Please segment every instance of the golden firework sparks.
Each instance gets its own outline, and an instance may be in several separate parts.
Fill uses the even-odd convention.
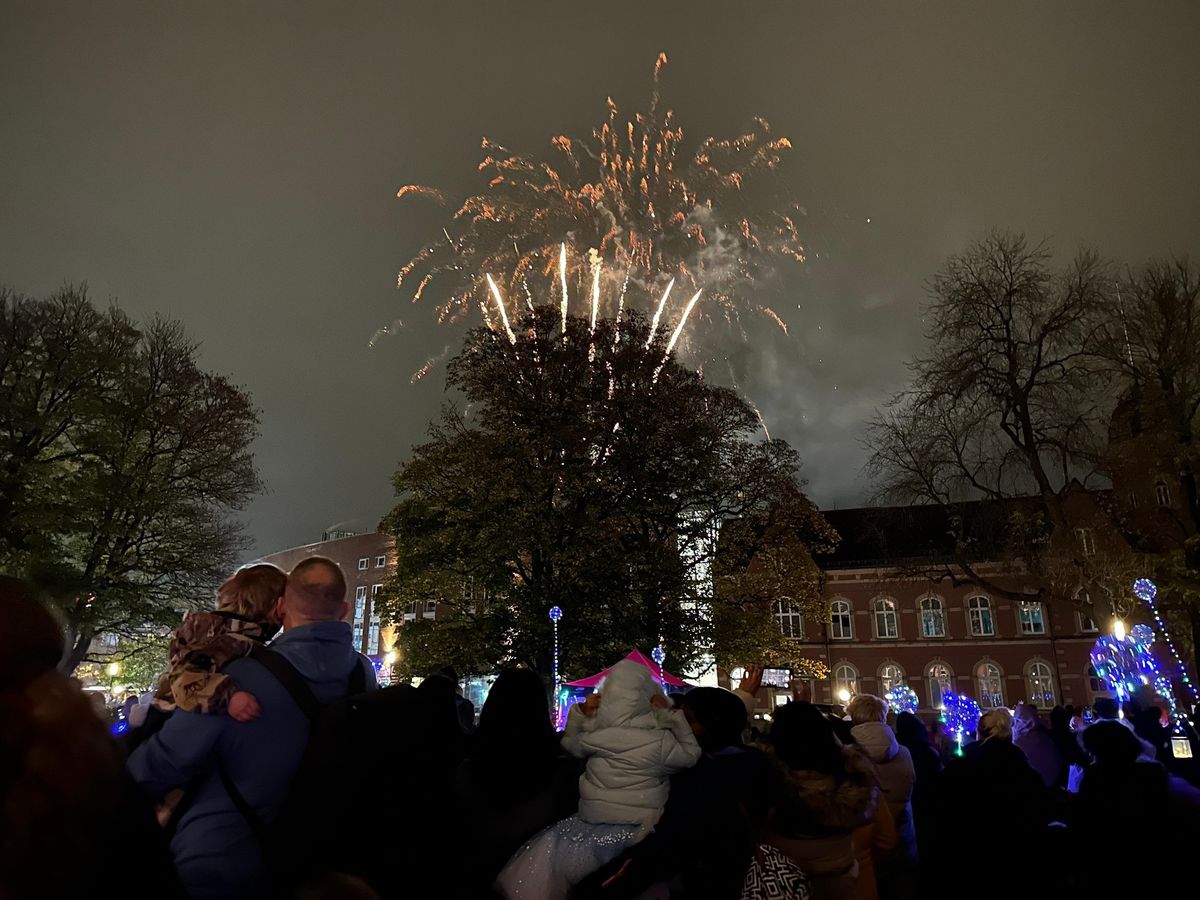
[[[560,283],[592,275],[590,254],[564,260],[561,235],[570,233],[581,246],[594,248],[605,264],[644,285],[658,272],[670,273],[693,292],[703,284],[709,302],[699,320],[722,321],[741,333],[740,319],[747,314],[763,315],[785,329],[781,319],[754,301],[752,290],[778,259],[804,261],[805,251],[798,222],[806,213],[798,203],[754,198],[786,196],[775,179],[792,142],[773,135],[767,121],[756,117],[747,133],[727,141],[707,136],[689,157],[684,150],[684,135],[672,111],[662,106],[661,81],[668,59],[661,53],[655,60],[649,111],[625,119],[610,97],[605,118],[586,139],[555,135],[547,158],[518,154],[486,138],[482,143],[483,190],[462,200],[438,239],[421,248],[398,274],[400,286],[414,273],[435,275],[446,288],[438,309],[439,321],[456,322],[474,305],[490,309],[482,272],[510,272],[509,293],[538,268],[551,272],[557,257]],[[442,204],[441,193],[421,185],[404,185],[397,196],[423,195]],[[623,292],[605,294],[619,311],[625,303]]]

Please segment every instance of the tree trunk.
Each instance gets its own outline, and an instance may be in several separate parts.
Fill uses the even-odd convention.
[[[68,631],[68,640],[66,650],[60,664],[60,669],[66,674],[71,675],[84,660],[91,645],[94,635],[90,630],[77,631],[73,628]]]

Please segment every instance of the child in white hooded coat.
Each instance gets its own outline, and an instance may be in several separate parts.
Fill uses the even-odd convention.
[[[670,775],[696,764],[702,752],[683,713],[667,709],[666,699],[647,668],[626,659],[614,665],[600,688],[601,701],[591,716],[577,704],[568,715],[561,746],[568,752],[589,762],[580,780],[579,813],[542,831],[517,852],[497,879],[496,886],[508,900],[555,900],[566,897],[571,887],[648,834],[661,816],[668,797]]]

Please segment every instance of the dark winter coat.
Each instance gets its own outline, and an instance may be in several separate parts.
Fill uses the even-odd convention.
[[[857,896],[857,865],[853,837],[854,831],[869,823],[874,817],[881,793],[873,765],[864,753],[854,746],[842,748],[847,774],[841,780],[821,772],[789,769],[778,757],[770,756],[782,778],[778,803],[768,822],[768,842],[793,859],[810,878],[815,900],[855,900]]]
[[[977,896],[1009,896],[1012,884],[1007,880],[980,880],[979,848],[987,848],[988,859],[1021,861],[1027,880],[1038,881],[1038,856],[1029,852],[1031,842],[1040,840],[1049,818],[1049,795],[1040,775],[1030,765],[1023,751],[1008,740],[993,738],[983,742],[966,745],[963,757],[956,758],[946,765],[939,788],[936,813],[938,856],[942,868],[938,883],[944,890],[944,896],[958,896],[965,884],[972,884]]]

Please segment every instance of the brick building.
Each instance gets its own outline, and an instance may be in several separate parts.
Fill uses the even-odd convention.
[[[1003,536],[1023,504],[964,504],[960,513],[972,538],[972,570],[1008,592],[1030,593],[1028,602],[969,584],[953,563],[951,528],[945,512],[933,507],[834,510],[823,513],[843,538],[837,552],[819,561],[824,573],[825,621],[811,621],[785,601],[776,606],[782,632],[796,641],[797,655],[822,661],[829,669],[829,678],[811,683],[813,702],[835,704],[856,691],[881,695],[898,683],[908,684],[919,697],[919,711],[932,718],[944,692],[964,693],[978,700],[984,709],[1026,701],[1046,709],[1058,704],[1090,705],[1097,697],[1112,696],[1090,667],[1089,652],[1101,629],[1107,629],[1112,616],[1109,604],[1081,589],[1068,596],[1060,584],[1036,597],[1038,583],[1002,548]],[[1108,525],[1097,503],[1105,496],[1073,487],[1065,505],[1073,527],[1061,540],[1072,541],[1071,554],[1098,559],[1119,546],[1120,536]],[[764,712],[787,699],[779,690],[759,694]]]

